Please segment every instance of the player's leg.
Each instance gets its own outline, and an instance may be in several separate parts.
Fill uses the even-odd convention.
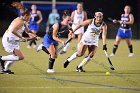
[[[131,39],[125,39],[126,42],[128,46],[129,50],[129,52],[130,52],[128,56],[131,57],[134,55],[133,50],[132,42]]]
[[[19,60],[23,60],[24,58],[24,56],[20,49],[14,49],[13,55],[3,56],[1,58],[2,61],[7,61],[7,62],[4,67],[4,68],[1,73],[4,74],[2,73],[10,74],[14,74],[14,72],[11,72],[9,69],[14,62]]]
[[[118,48],[118,46],[121,40],[121,37],[117,36],[116,37],[115,42],[112,50],[112,54],[109,56],[114,56]]]
[[[54,69],[53,68],[55,60],[56,57],[57,59],[57,54],[55,54],[55,50],[58,48],[52,44],[49,46],[50,47],[46,49],[49,51],[50,55],[49,61],[48,68],[47,72],[50,73],[54,73]]]
[[[72,56],[67,58],[67,59],[64,63],[64,68],[66,68],[72,60],[77,59],[75,58],[83,56],[87,48],[87,45],[85,45],[81,42],[80,41],[79,47],[77,51],[78,52],[75,52]]]
[[[85,70],[83,70],[83,66],[85,66],[92,58],[96,52],[97,50],[97,46],[91,45],[93,46],[88,46],[88,50],[89,52],[88,56],[84,58],[82,62],[77,66],[76,71],[79,72],[85,72]]]
[[[37,46],[36,40],[31,40],[29,44],[31,47],[33,43],[34,44],[33,48],[36,48]],[[32,31],[35,35],[37,31],[36,30],[32,30]],[[31,38],[32,38],[32,37],[31,36]]]
[[[79,34],[78,35],[78,43],[79,43],[81,39],[83,34],[81,33]]]
[[[42,43],[38,46],[36,51],[38,52],[42,50],[46,53],[49,54],[50,54],[46,47],[42,44],[44,43]]]

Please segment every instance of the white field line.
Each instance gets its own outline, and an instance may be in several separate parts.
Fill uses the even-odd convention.
[[[81,89],[89,89],[87,88],[94,89],[99,89],[97,88],[102,89],[109,89],[107,88],[111,89],[115,87],[0,87],[0,89],[10,89],[8,88],[14,89],[12,88],[19,89],[50,89],[54,88],[61,89],[66,89],[64,88],[69,89],[78,89],[76,88]],[[138,87],[133,87],[134,88],[140,88]],[[131,88],[132,88],[132,87],[131,87]]]

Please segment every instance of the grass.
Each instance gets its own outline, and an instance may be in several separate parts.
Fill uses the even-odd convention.
[[[86,71],[86,73],[79,73],[75,72],[75,69],[77,65],[81,62],[84,57],[82,57],[78,58],[71,63],[65,70],[63,67],[63,63],[66,59],[67,57],[72,55],[76,50],[76,47],[77,41],[74,39],[71,44],[67,53],[67,54],[63,55],[59,55],[59,56],[56,60],[54,68],[55,68],[56,73],[52,74],[50,74],[46,73],[46,72],[48,65],[48,61],[49,55],[46,54],[42,51],[41,51],[37,53],[34,48],[28,49],[26,47],[28,43],[21,43],[21,49],[24,53],[25,55],[25,59],[21,61],[17,61],[10,69],[16,73],[13,75],[1,74],[0,77],[0,93],[54,93],[104,93],[125,93],[123,92],[130,93],[136,93],[140,92],[140,54],[139,49],[140,45],[139,40],[133,40],[133,44],[134,50],[135,55],[129,59],[128,54],[129,52],[126,44],[123,40],[119,46],[119,47],[115,56],[111,58],[113,64],[116,70],[112,72],[109,68],[109,64],[102,49],[102,40],[99,41],[99,47],[96,54],[90,63],[87,64],[84,68]],[[108,40],[107,43],[108,53],[110,54],[112,49],[114,40]],[[7,55],[7,53],[3,50],[2,45],[0,40],[0,55]],[[108,70],[111,74],[110,76],[106,76],[105,74]],[[41,40],[37,42],[41,44]]]

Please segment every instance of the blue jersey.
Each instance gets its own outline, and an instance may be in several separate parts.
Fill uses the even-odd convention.
[[[48,31],[44,37],[43,42],[43,43],[46,48],[50,48],[49,47],[52,43],[54,46],[58,46],[58,42],[53,39],[52,37],[53,31],[53,27],[51,27],[49,31]],[[63,26],[63,28],[61,22],[58,22],[59,27],[58,31],[57,36],[59,36],[67,30],[68,30],[68,26]]]
[[[132,38],[132,31],[130,27],[130,25],[126,24],[121,24],[120,28],[118,29],[117,36],[123,38],[123,39],[127,39]],[[130,21],[129,16],[130,15],[125,16],[123,13],[121,16],[121,21],[126,22]]]
[[[31,13],[31,17],[30,21],[34,21],[37,22],[38,20],[37,10],[35,13]]]
[[[57,35],[58,37],[62,35],[61,34],[65,32],[67,29],[68,31],[68,26],[63,26],[63,28],[61,22],[56,23],[59,25],[58,31]],[[53,27],[49,28],[51,29],[45,34],[47,34],[52,38],[53,31]]]
[[[123,13],[121,16],[121,21],[126,22],[127,22],[131,19],[129,19],[129,15],[125,16]],[[126,24],[121,24],[120,28],[127,29],[131,28],[130,27],[130,25]]]
[[[29,27],[30,30],[38,31],[39,27],[40,26],[36,23],[38,20],[37,10],[35,13],[31,13],[31,16],[29,24],[30,24]]]

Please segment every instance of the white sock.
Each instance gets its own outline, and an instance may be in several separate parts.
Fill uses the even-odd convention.
[[[88,55],[88,57],[84,58],[82,62],[78,65],[78,69],[79,68],[87,64],[92,58],[91,59]]]
[[[6,56],[2,56],[1,59],[4,61],[18,61],[19,59],[19,57],[14,55],[10,55]]]
[[[4,71],[7,71],[10,67],[15,61],[7,61],[7,64],[6,62],[4,69],[5,67]]]
[[[75,52],[71,57],[67,59],[69,62],[70,62],[75,59],[77,58],[77,52]]]
[[[64,46],[63,51],[65,51],[66,52],[70,44],[71,43],[67,43],[65,47]]]

